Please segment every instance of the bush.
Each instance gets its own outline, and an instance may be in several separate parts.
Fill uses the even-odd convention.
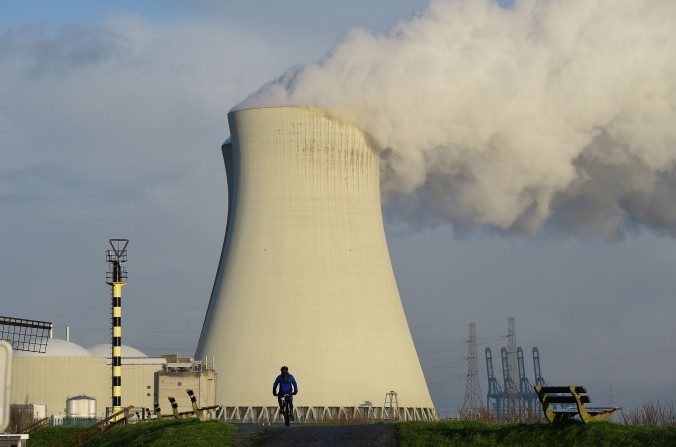
[[[621,416],[623,422],[628,425],[660,426],[665,427],[672,427],[676,426],[676,408],[673,401],[663,402],[657,400],[655,401],[647,401],[638,407],[628,411],[622,411]]]

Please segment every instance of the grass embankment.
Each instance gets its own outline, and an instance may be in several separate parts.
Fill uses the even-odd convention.
[[[196,419],[177,420],[169,419],[114,427],[103,435],[91,440],[83,446],[88,447],[147,446],[179,447],[188,446],[200,447],[223,446],[232,446],[232,437],[236,429],[233,425],[218,421],[201,422]],[[58,445],[72,435],[82,429],[82,427],[46,427],[31,434],[28,447],[44,447]]]
[[[676,446],[676,427],[628,426],[610,423],[597,423],[585,425],[580,423],[558,424],[515,423],[510,424],[487,422],[408,422],[395,425],[400,447],[507,447],[526,446],[567,447]],[[233,425],[218,421],[200,422],[196,419],[178,420],[170,419],[115,427],[103,435],[86,443],[84,447],[151,446],[177,447],[182,446],[232,446],[232,438],[236,429]],[[59,445],[83,427],[47,427],[32,433],[28,447],[43,447]],[[300,425],[294,429],[302,430],[304,426]]]
[[[400,447],[492,447],[496,446],[505,447],[527,446],[540,447],[616,447],[625,446],[629,447],[648,446],[676,446],[676,427],[627,426],[613,423],[594,423],[590,424],[574,423],[561,424],[527,423],[515,423],[511,424],[487,422],[406,422],[397,425],[397,436]]]
[[[80,431],[84,427],[76,426],[51,426],[49,427],[42,428],[30,434],[28,445],[28,447],[52,447],[58,444],[72,435]]]

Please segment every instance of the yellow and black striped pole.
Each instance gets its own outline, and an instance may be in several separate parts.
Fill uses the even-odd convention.
[[[113,414],[121,410],[122,372],[122,358],[121,347],[122,329],[121,325],[122,309],[122,288],[127,282],[114,282],[112,285],[112,377],[112,398]]]
[[[111,385],[112,397],[112,415],[122,410],[122,353],[121,349],[122,343],[122,292],[123,288],[127,283],[127,277],[126,270],[121,264],[126,261],[126,247],[129,241],[125,239],[111,239],[110,244],[113,249],[107,251],[107,257],[110,267],[107,277],[107,282],[111,288],[112,301],[111,312],[111,365],[112,381]]]

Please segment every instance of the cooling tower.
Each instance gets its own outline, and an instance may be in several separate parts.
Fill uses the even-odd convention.
[[[391,266],[382,220],[379,183],[379,159],[363,134],[355,126],[333,119],[320,109],[299,107],[280,107],[238,110],[228,115],[232,139],[223,146],[228,186],[228,216],[222,254],[196,354],[198,358],[214,359],[218,374],[217,401],[226,406],[226,420],[257,420],[273,418],[277,403],[270,390],[281,365],[288,365],[301,390],[294,401],[299,419],[307,421],[357,417],[392,417],[397,410],[400,419],[436,419],[435,412],[410,333]],[[384,404],[387,392],[396,391],[396,402]]]

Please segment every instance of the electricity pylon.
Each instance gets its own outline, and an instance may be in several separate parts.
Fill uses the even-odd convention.
[[[481,390],[478,372],[477,345],[476,338],[476,327],[475,323],[469,323],[468,355],[467,356],[468,365],[465,396],[461,412],[461,416],[468,419],[473,419],[479,417],[484,408],[482,403]]]

